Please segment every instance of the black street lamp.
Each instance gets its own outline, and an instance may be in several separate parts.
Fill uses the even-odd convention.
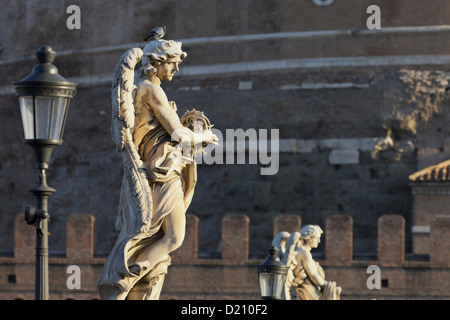
[[[48,300],[48,294],[49,290],[48,281],[48,199],[55,190],[47,185],[46,173],[53,149],[63,143],[62,138],[70,101],[76,93],[76,84],[69,82],[58,74],[58,69],[52,63],[56,55],[50,46],[42,46],[36,53],[39,64],[34,67],[32,73],[20,81],[14,82],[16,93],[19,99],[24,135],[24,143],[31,146],[34,150],[36,158],[36,167],[40,172],[38,186],[30,190],[37,199],[37,208],[27,207],[25,214],[25,218],[28,223],[36,225],[36,255],[35,296],[36,300]]]
[[[281,300],[283,297],[283,293],[285,282],[289,267],[283,264],[280,260],[278,255],[279,251],[274,245],[268,249],[269,255],[263,263],[256,267],[257,269],[260,287],[261,298],[265,300]]]

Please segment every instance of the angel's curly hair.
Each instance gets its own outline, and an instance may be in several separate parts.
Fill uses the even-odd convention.
[[[156,75],[157,69],[155,68],[163,63],[168,59],[173,58],[179,56],[181,61],[185,60],[187,53],[181,50],[181,43],[171,40],[158,40],[156,41],[151,41],[144,49],[144,55],[141,61],[142,66],[139,70],[139,77],[148,76],[152,76]]]
[[[302,243],[306,243],[309,240],[314,236],[320,236],[323,232],[323,230],[317,225],[306,225],[300,230],[301,238]]]

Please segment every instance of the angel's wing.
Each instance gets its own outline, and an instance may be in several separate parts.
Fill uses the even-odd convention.
[[[283,253],[281,257],[281,261],[287,266],[289,267],[288,273],[286,278],[284,292],[284,300],[291,300],[292,298],[291,291],[291,287],[293,282],[295,278],[294,272],[293,272],[297,265],[297,263],[294,257],[295,250],[297,243],[300,239],[300,232],[294,232],[290,234],[286,232],[283,232],[278,234],[274,241],[274,243],[278,236],[281,240],[280,242],[284,244]]]
[[[135,71],[135,67],[142,57],[143,53],[140,48],[132,48],[123,54],[117,64],[111,90],[112,106],[112,121],[111,134],[117,148],[122,154],[124,169],[124,182],[122,186],[122,201],[127,202],[131,201],[136,215],[139,231],[143,232],[147,231],[150,227],[153,206],[150,187],[148,183],[146,171],[142,161],[135,147],[132,137],[132,133],[135,123],[134,92],[136,88],[134,84]]]
[[[293,254],[298,241],[300,240],[300,233],[298,232],[293,232],[289,237],[286,242],[286,252],[283,261],[287,266],[290,266],[293,262]]]
[[[286,261],[288,256],[289,250],[288,241],[291,237],[291,233],[284,231],[278,233],[275,237],[272,242],[272,246],[274,246],[279,250],[280,254],[280,259],[286,266]],[[285,283],[285,287],[283,291],[283,299],[288,300],[290,300],[291,297],[290,292],[290,286],[292,275],[293,274],[291,269],[290,267]]]
[[[133,102],[133,92],[136,87],[134,84],[135,68],[136,64],[140,61],[143,55],[143,51],[139,48],[132,48],[123,54],[116,66],[111,92],[112,106],[112,126],[111,130],[112,138],[115,143],[118,150],[123,151],[125,147],[125,129],[129,127],[130,131],[134,126],[135,118],[135,112]]]
[[[286,232],[287,231],[282,231],[276,235],[272,242],[272,246],[276,246],[280,253],[280,260],[285,263],[284,258],[285,258],[286,248],[286,243],[290,236],[290,233]]]
[[[139,232],[147,232],[151,226],[151,221],[153,209],[153,204],[150,187],[146,170],[142,161],[135,148],[129,128],[125,129],[125,150],[122,154],[124,169],[124,177],[127,181],[128,186],[122,186],[122,188],[126,188],[125,192],[129,195],[127,201],[131,201],[135,210]]]

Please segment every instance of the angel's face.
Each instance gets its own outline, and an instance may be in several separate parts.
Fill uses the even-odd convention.
[[[315,234],[317,235],[312,236],[307,242],[306,244],[310,246],[312,248],[317,248],[319,243],[320,243],[320,235]]]
[[[156,67],[157,69],[157,76],[160,80],[165,81],[171,81],[174,75],[178,70],[179,72],[179,67],[178,67],[181,61],[180,56],[175,56],[177,57],[170,58]]]

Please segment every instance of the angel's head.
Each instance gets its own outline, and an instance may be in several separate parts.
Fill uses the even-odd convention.
[[[181,46],[181,42],[177,42],[172,40],[166,40],[160,39],[151,41],[144,47],[142,60],[141,75],[156,76],[164,81],[171,81],[175,72],[179,71],[178,66],[186,57],[187,53],[182,51]]]
[[[320,242],[320,238],[323,231],[318,225],[306,225],[300,230],[301,240],[303,245],[307,245],[312,248],[317,248],[317,247]]]

